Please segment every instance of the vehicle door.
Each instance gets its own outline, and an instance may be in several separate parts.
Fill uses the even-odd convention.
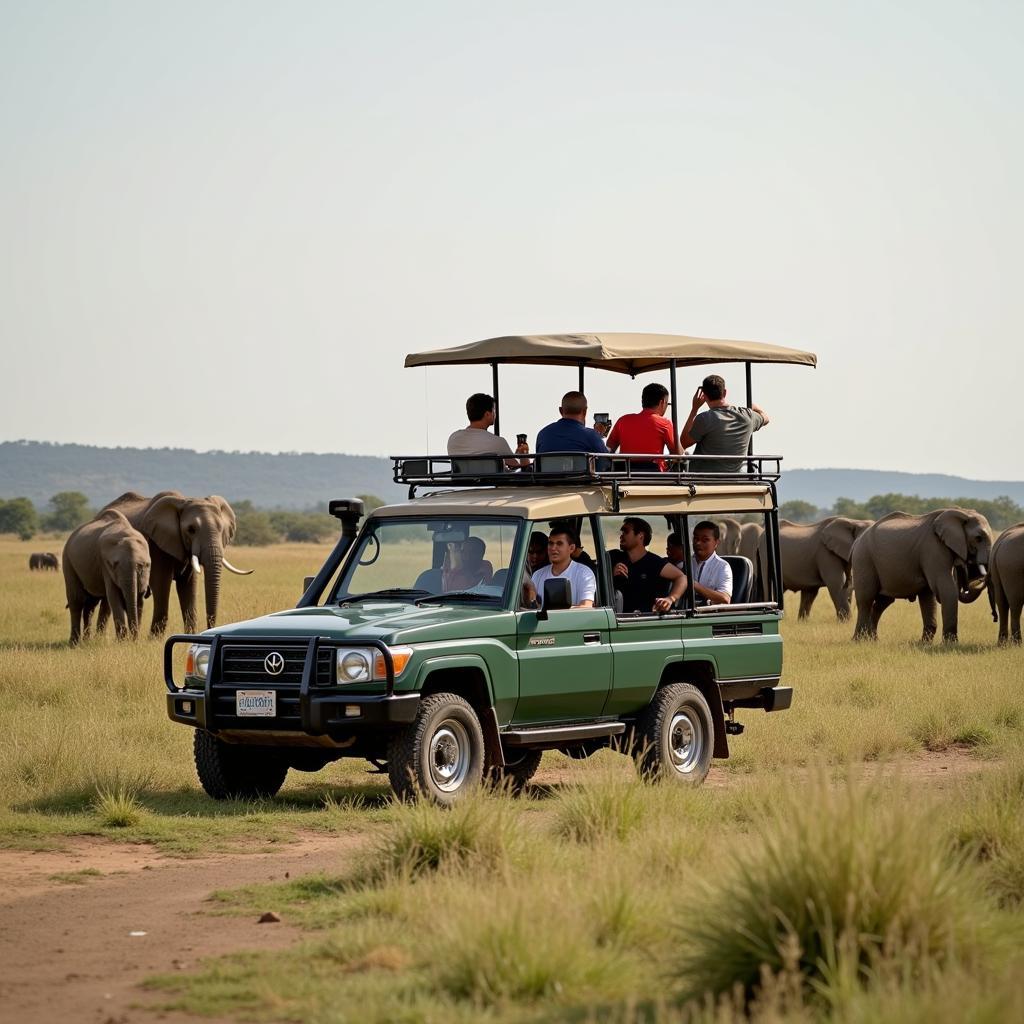
[[[576,608],[552,611],[545,620],[534,610],[518,610],[517,615],[517,653],[519,662],[520,694],[513,721],[518,725],[550,723],[594,719],[602,714],[611,685],[612,655],[609,643],[612,614],[606,597],[607,589],[598,571],[598,591],[594,608]],[[573,524],[580,535],[584,552],[592,562],[596,548],[592,520],[581,518]],[[531,531],[547,534],[551,523],[531,523]]]

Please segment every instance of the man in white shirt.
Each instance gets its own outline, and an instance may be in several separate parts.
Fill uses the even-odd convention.
[[[508,442],[503,437],[492,434],[489,429],[495,423],[495,401],[493,397],[482,393],[477,393],[470,396],[466,403],[466,409],[469,422],[468,427],[452,432],[447,443],[447,455],[452,456],[467,457],[495,455],[500,456],[513,456],[513,452]],[[529,465],[529,460],[513,458],[505,458],[504,464],[506,469],[513,470]],[[520,447],[525,453],[528,449],[525,445]]]
[[[593,607],[597,590],[597,582],[594,573],[586,566],[572,559],[572,555],[579,545],[571,529],[565,525],[552,528],[548,536],[548,556],[550,564],[542,567],[533,573],[530,581],[524,583],[523,598],[525,607],[543,607],[544,584],[546,580],[566,578],[570,581],[572,608]]]
[[[726,604],[731,602],[733,580],[731,567],[724,559],[717,555],[716,551],[720,538],[720,531],[718,525],[710,521],[700,521],[693,529],[693,551],[691,581],[696,598],[703,599],[702,603],[715,604]]]

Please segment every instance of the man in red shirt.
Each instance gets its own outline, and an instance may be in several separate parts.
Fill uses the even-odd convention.
[[[653,383],[645,386],[642,393],[642,412],[623,415],[616,422],[607,440],[608,451],[626,454],[660,454],[665,450],[674,455],[682,455],[682,450],[671,421],[665,417],[669,402],[669,392],[662,384]],[[630,460],[632,471],[665,471],[666,461],[658,459],[650,462]]]

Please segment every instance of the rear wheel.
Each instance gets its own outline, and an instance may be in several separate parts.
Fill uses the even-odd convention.
[[[209,733],[197,729],[194,735],[194,758],[199,779],[206,793],[216,799],[256,799],[274,797],[284,783],[289,767],[275,751],[265,748],[225,743]]]
[[[540,765],[543,754],[542,750],[521,750],[506,754],[506,762],[504,767],[495,766],[490,769],[489,780],[494,786],[507,786],[511,792],[517,795],[523,792]]]
[[[677,683],[660,688],[647,709],[637,722],[634,738],[634,758],[641,775],[651,779],[662,779],[694,784],[702,783],[710,768],[714,742],[714,724],[707,701],[696,687],[687,683]]]
[[[389,778],[395,793],[401,799],[425,798],[442,805],[452,805],[467,792],[479,786],[482,780],[485,754],[483,733],[478,719],[471,705],[462,697],[449,693],[437,693],[421,700],[415,720],[393,737],[389,745],[387,761]]]

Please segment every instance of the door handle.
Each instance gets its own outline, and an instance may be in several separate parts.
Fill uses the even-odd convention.
[[[601,644],[601,632],[583,633],[583,643],[587,645]]]

